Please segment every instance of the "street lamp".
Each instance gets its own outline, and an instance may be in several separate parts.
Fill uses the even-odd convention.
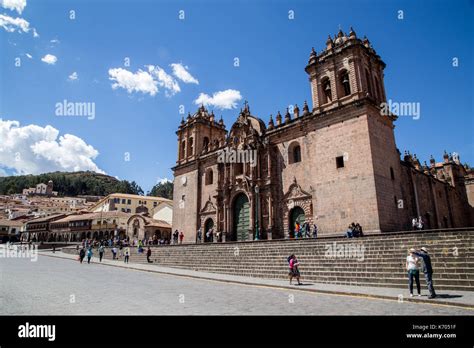
[[[259,240],[259,232],[258,215],[258,211],[259,193],[259,186],[257,185],[255,186],[256,200],[256,218],[255,216],[256,223],[256,227],[255,240]]]

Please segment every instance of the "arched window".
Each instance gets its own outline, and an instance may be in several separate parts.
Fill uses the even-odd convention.
[[[394,171],[392,167],[390,167],[390,172],[391,180],[395,180],[395,178]]]
[[[365,75],[366,73],[367,90],[367,91],[371,97],[375,97],[374,93],[373,92],[371,77],[368,70],[366,68]]]
[[[180,159],[184,159],[185,158],[186,142],[184,139],[181,144]]]
[[[331,86],[330,81],[328,77],[326,77],[322,80],[323,98],[323,104],[330,102],[332,99]]]
[[[340,74],[340,84],[342,88],[343,96],[347,96],[351,94],[349,75],[349,74],[347,70],[342,70]]]
[[[189,150],[189,156],[192,156],[194,152],[194,149],[193,138],[189,138],[189,144],[188,142]]]
[[[289,164],[301,162],[301,148],[298,142],[295,142],[291,143],[288,149],[288,158]]]
[[[205,177],[205,185],[209,185],[213,184],[213,171],[212,169],[208,169],[206,172]]]
[[[209,142],[209,138],[208,137],[204,137],[203,142],[203,147],[204,151],[208,151]]]

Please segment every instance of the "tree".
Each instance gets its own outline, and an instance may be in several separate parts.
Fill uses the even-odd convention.
[[[155,185],[148,194],[150,196],[162,197],[168,199],[172,200],[173,198],[173,183],[170,181],[164,181],[166,182],[161,182]]]

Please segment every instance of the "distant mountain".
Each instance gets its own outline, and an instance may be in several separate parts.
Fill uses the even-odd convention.
[[[0,177],[0,194],[8,194],[21,193],[24,188],[33,187],[39,183],[43,183],[47,184],[48,180],[53,180],[53,190],[58,192],[58,196],[95,195],[104,196],[113,193],[144,194],[142,189],[135,181],[130,182],[126,180],[119,180],[110,176],[89,171],[81,171],[79,172],[55,172],[36,175],[25,175]]]

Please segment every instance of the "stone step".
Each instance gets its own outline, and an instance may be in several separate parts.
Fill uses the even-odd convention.
[[[153,246],[151,259],[159,266],[197,270],[208,272],[267,278],[286,279],[288,264],[286,260],[289,254],[295,253],[301,263],[300,270],[304,279],[309,281],[327,283],[351,285],[407,287],[407,276],[404,268],[408,249],[413,246],[419,247],[425,246],[429,249],[434,270],[434,280],[435,288],[443,289],[474,290],[474,265],[473,232],[466,231],[445,231],[399,234],[376,235],[350,239],[339,237],[312,239],[247,242],[217,243]],[[363,260],[357,260],[358,254],[353,254],[353,258],[338,257],[334,258],[327,256],[328,245],[332,247],[334,242],[340,247],[364,247]],[[146,254],[137,254],[137,247],[130,247],[131,253],[130,262],[147,263]],[[113,254],[107,249],[104,257],[111,259]],[[420,279],[424,285],[424,275],[420,273]],[[123,262],[123,257],[116,262]],[[75,253],[71,248],[68,252]],[[238,250],[238,255],[233,254]],[[99,256],[95,251],[94,256]]]

